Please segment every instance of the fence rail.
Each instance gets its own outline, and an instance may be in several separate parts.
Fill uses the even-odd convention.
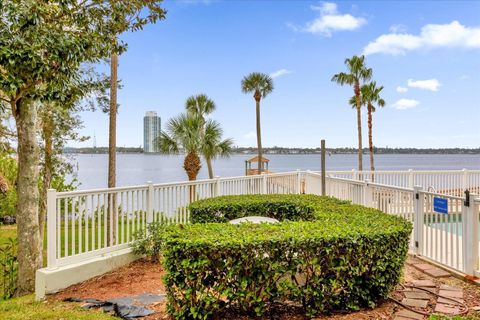
[[[111,252],[128,248],[136,233],[144,233],[148,224],[157,221],[169,223],[187,223],[190,219],[189,205],[192,201],[224,195],[259,194],[289,194],[302,193],[333,196],[404,218],[413,223],[414,229],[410,238],[410,251],[453,269],[470,274],[478,273],[479,257],[479,237],[480,199],[476,199],[473,192],[480,192],[480,170],[438,171],[409,171],[386,171],[370,172],[342,171],[328,172],[326,179],[326,188],[322,191],[321,176],[318,172],[302,171],[173,183],[147,184],[137,186],[66,192],[49,191],[47,217],[47,267],[52,268],[68,265],[101,256]],[[437,213],[434,209],[434,198],[445,199],[448,203],[448,214]],[[460,196],[464,189],[469,189],[472,193],[467,200]]]

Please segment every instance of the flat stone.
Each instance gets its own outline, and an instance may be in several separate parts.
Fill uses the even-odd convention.
[[[396,316],[395,320],[396,319],[398,318],[401,319],[407,319],[420,320],[424,319],[424,316],[422,315],[409,310],[401,310],[395,314]]]
[[[424,270],[424,274],[425,273],[430,276],[436,278],[441,278],[450,277],[451,275],[450,273],[441,269],[437,268],[434,268],[430,269]]]
[[[431,288],[435,288],[436,286],[434,282],[430,280],[414,280],[413,283],[414,286],[420,287]]]
[[[435,308],[435,312],[451,315],[459,314],[460,312],[460,308],[456,306],[452,306],[444,304],[438,303],[437,304]]]
[[[411,299],[429,300],[430,299],[430,295],[426,292],[422,291],[407,291],[405,292],[404,293],[405,297]]]
[[[247,217],[244,217],[228,221],[231,224],[250,223],[258,224],[261,223],[277,223],[279,222],[277,219],[259,216],[251,216]]]
[[[402,303],[406,305],[411,307],[426,308],[428,303],[428,301],[427,300],[423,300],[415,299],[404,298],[402,301]]]
[[[458,302],[459,304],[464,303],[464,300],[459,298],[451,298],[452,300],[441,297],[439,297],[437,301],[437,303],[447,304],[452,305],[457,305],[457,303],[455,303],[455,301]],[[452,301],[453,299],[454,301]]]
[[[463,289],[458,287],[454,287],[447,285],[442,284],[440,287],[440,290],[455,291],[463,291]]]
[[[414,264],[413,266],[418,269],[422,271],[428,270],[434,268],[435,268],[435,267],[429,264],[423,263],[419,263],[421,264]]]
[[[463,292],[461,291],[456,291],[440,290],[438,294],[441,296],[445,296],[451,298],[463,298]]]

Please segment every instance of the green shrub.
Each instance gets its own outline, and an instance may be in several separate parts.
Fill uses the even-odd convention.
[[[166,225],[162,223],[156,222],[148,225],[146,233],[142,230],[137,231],[134,235],[134,240],[131,246],[134,254],[147,256],[154,261],[158,261],[160,256],[161,249],[163,244],[163,237],[164,229]]]
[[[18,272],[17,251],[16,241],[10,237],[7,242],[1,245],[0,246],[0,287],[0,300],[8,299],[12,297],[16,289],[16,284]]]
[[[191,205],[192,220],[197,222],[222,221],[248,215],[264,215],[285,221],[277,224],[243,224],[237,225],[214,223],[168,226],[164,233],[164,266],[167,272],[165,277],[168,299],[168,312],[178,319],[206,319],[223,310],[235,310],[241,313],[261,316],[271,311],[276,303],[287,302],[302,306],[306,315],[310,316],[335,310],[356,310],[363,307],[373,306],[378,299],[385,298],[398,282],[406,256],[411,228],[411,224],[397,217],[384,214],[378,211],[331,198],[308,195],[263,196],[224,197],[200,201]]]
[[[345,205],[349,202],[327,197],[320,197],[312,195],[241,195],[239,196],[224,196],[197,201],[192,203],[189,207],[192,223],[227,222],[231,220],[248,216],[262,216],[274,218],[280,221],[291,220],[289,221],[314,220],[319,213],[331,213],[338,209],[338,205]]]

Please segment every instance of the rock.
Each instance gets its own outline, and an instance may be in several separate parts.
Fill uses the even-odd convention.
[[[7,225],[11,225],[16,223],[16,218],[13,216],[4,216],[3,219],[3,224]]]

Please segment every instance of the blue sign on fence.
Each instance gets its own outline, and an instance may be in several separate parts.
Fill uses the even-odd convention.
[[[439,197],[434,197],[433,200],[434,211],[438,213],[448,214],[448,199],[438,198]]]

